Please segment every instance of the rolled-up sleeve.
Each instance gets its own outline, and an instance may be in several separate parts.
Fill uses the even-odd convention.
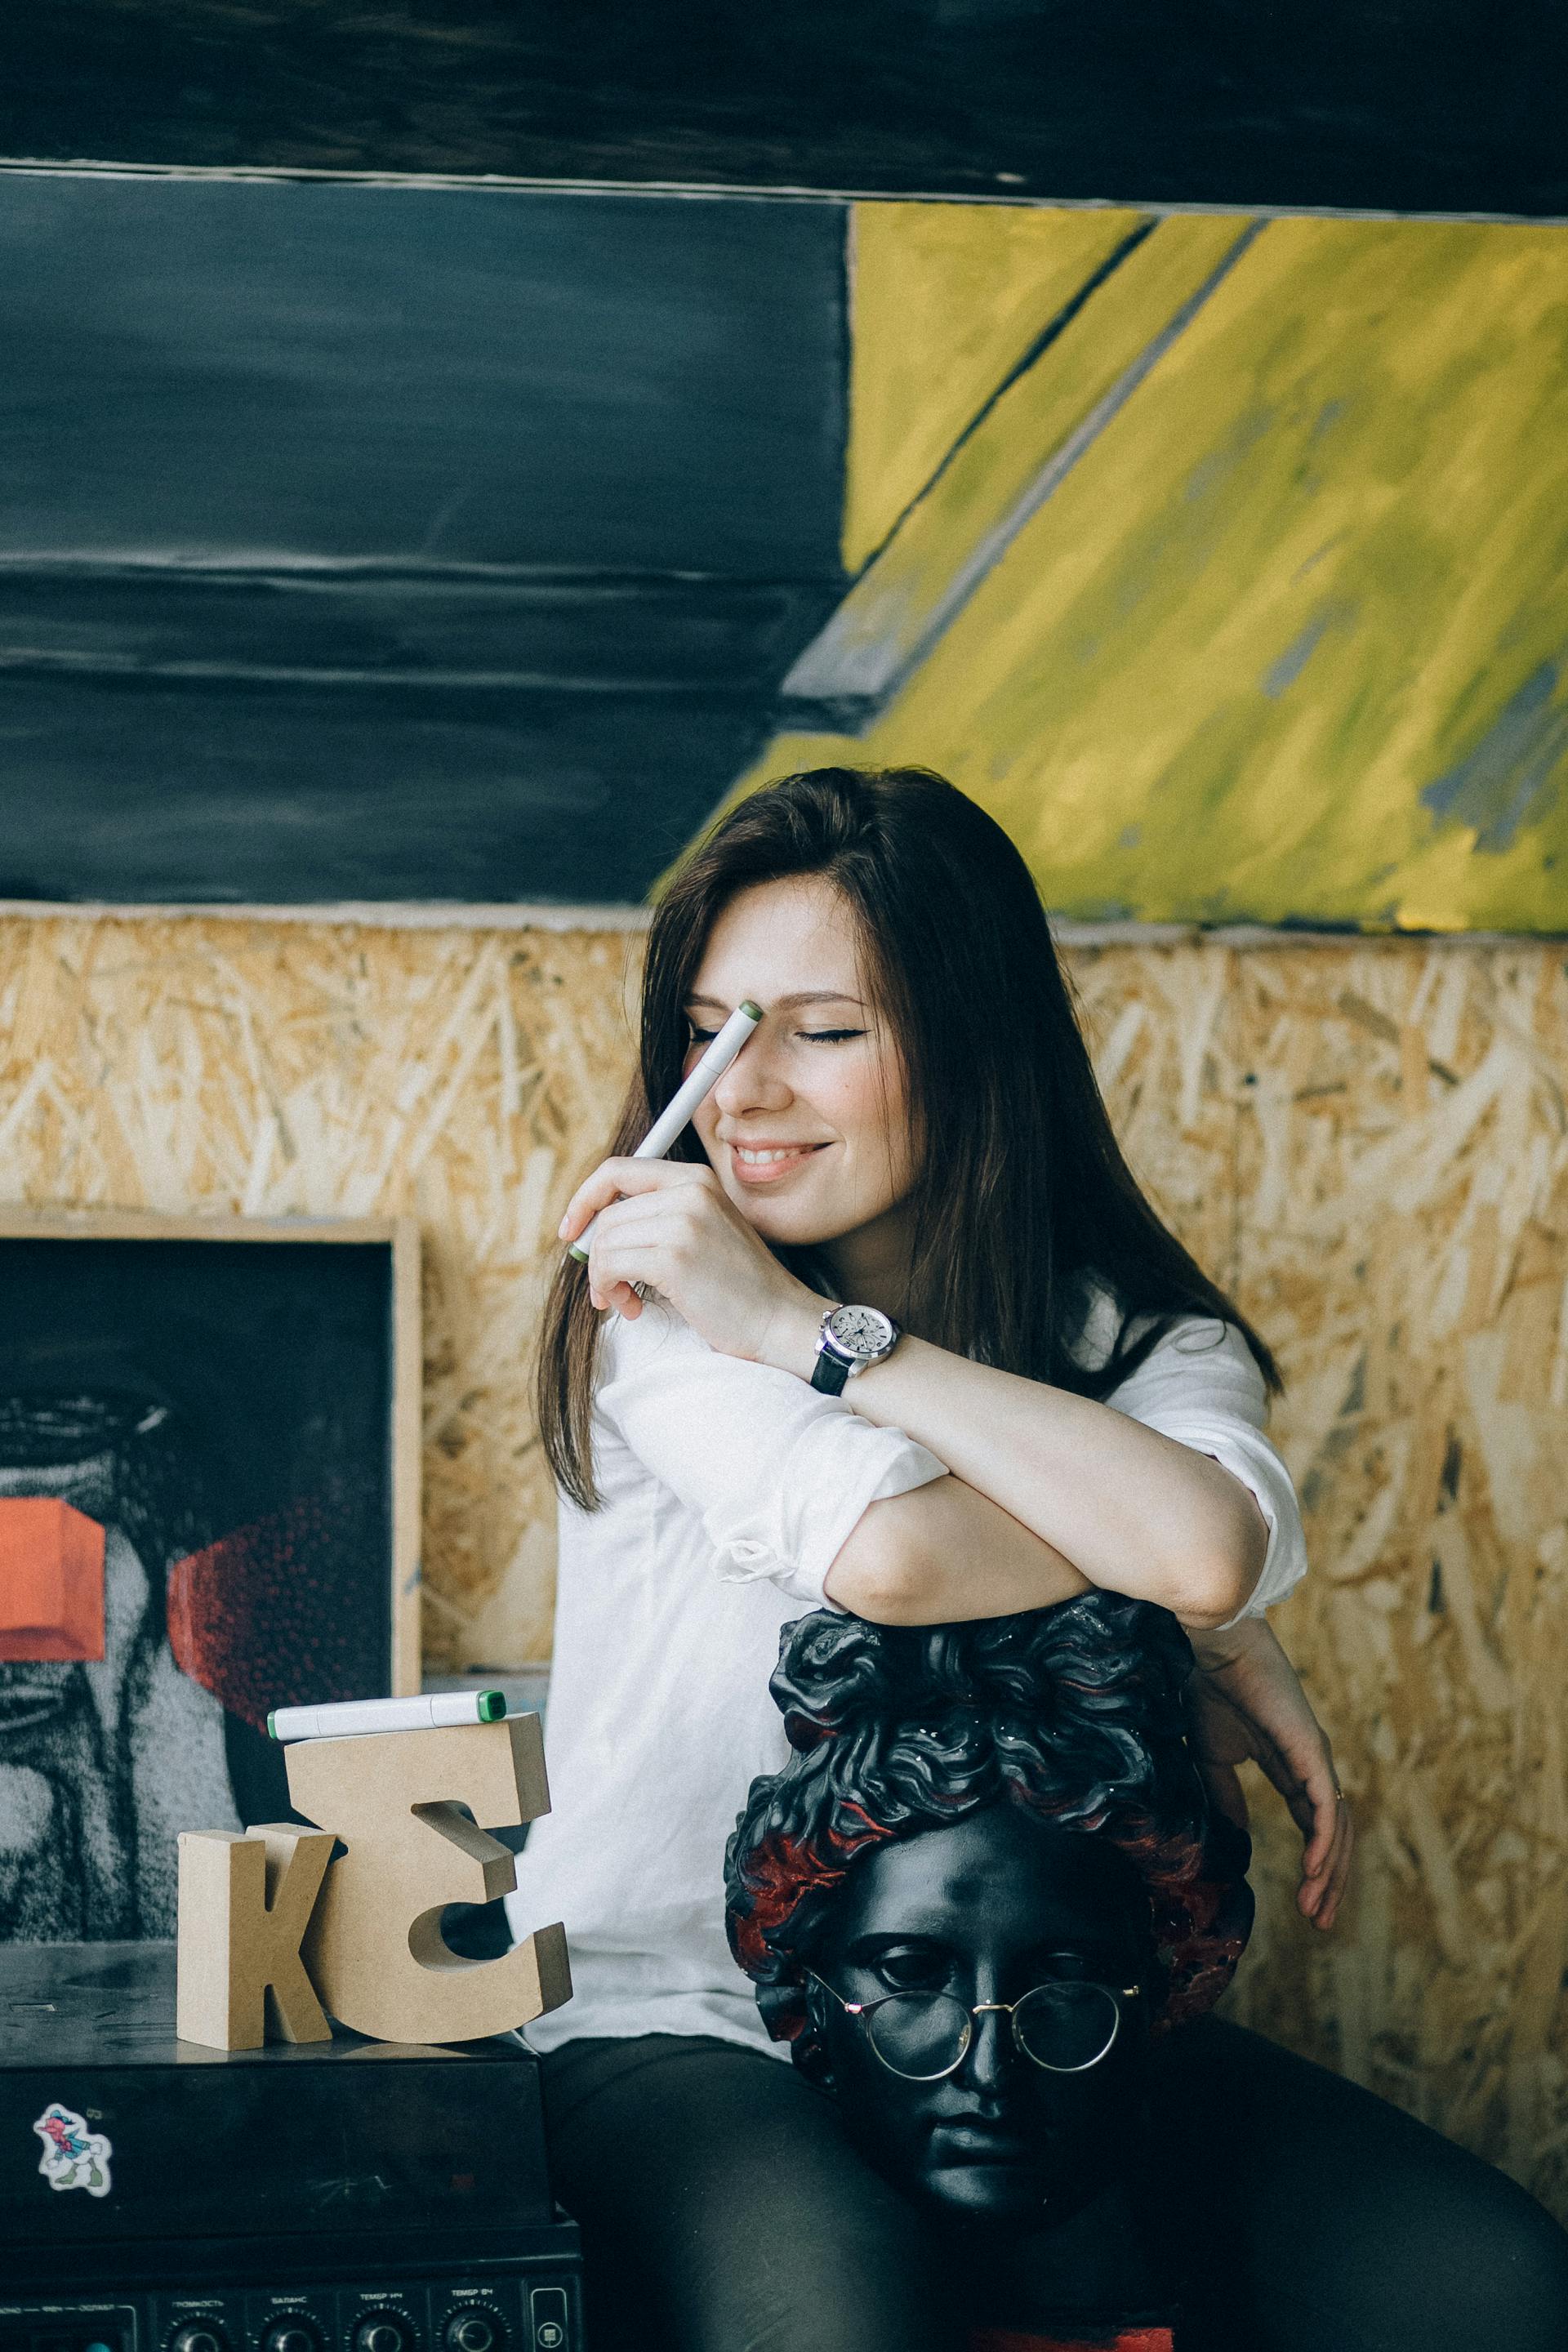
[[[823,1395],[792,1374],[718,1354],[668,1309],[649,1302],[635,1322],[617,1318],[605,1335],[595,1414],[655,1477],[700,1516],[720,1578],[735,1582],[765,1578],[807,1607],[830,1607],[824,1580],[846,1540],[871,1502],[906,1493],[946,1475],[945,1465],[903,1433],[863,1421],[843,1399]]]
[[[1219,1462],[1254,1495],[1268,1532],[1265,1561],[1257,1585],[1237,1619],[1262,1614],[1293,1590],[1307,1572],[1306,1550],[1299,1506],[1289,1471],[1264,1432],[1268,1399],[1260,1370],[1238,1330],[1215,1319],[1192,1318],[1176,1325],[1107,1401],[1117,1410]]]

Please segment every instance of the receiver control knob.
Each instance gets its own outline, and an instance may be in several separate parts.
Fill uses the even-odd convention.
[[[203,2320],[184,2324],[176,2329],[170,2340],[169,2352],[228,2352],[228,2340],[221,2326],[213,2321]]]
[[[446,2324],[443,2339],[447,2352],[500,2352],[504,2341],[504,2334],[499,2319],[488,2311],[475,2307],[468,2307],[454,2313]]]
[[[262,2352],[321,2352],[321,2339],[315,2328],[304,2319],[290,2316],[277,2321],[268,2328],[262,2339]]]
[[[412,2352],[414,2334],[409,2323],[397,2314],[381,2312],[370,2315],[361,2321],[354,2330],[353,2341],[355,2352]]]

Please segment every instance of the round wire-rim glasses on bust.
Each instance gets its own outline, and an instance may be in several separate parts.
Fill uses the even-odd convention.
[[[1141,1986],[1115,1987],[1072,1978],[1048,1981],[1033,1989],[1016,2002],[984,2002],[967,2006],[950,1992],[927,1990],[894,1991],[868,2002],[850,2001],[808,1967],[805,1972],[865,2030],[874,2056],[890,2072],[910,2081],[937,2081],[957,2071],[973,2045],[975,2020],[985,2014],[1006,2014],[1015,2045],[1021,2056],[1054,2074],[1086,2072],[1104,2059],[1116,2041],[1121,2021],[1121,2002],[1140,1997]]]

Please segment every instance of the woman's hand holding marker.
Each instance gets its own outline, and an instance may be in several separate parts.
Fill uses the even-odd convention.
[[[590,1293],[595,1306],[636,1319],[643,1310],[637,1285],[656,1292],[719,1353],[808,1373],[816,1352],[823,1301],[783,1266],[727,1197],[710,1166],[616,1157],[604,1163],[576,1192],[561,1223],[560,1237],[569,1244],[594,1223],[588,1265]]]
[[[710,1043],[630,1157],[641,1162],[662,1160],[681,1136],[704,1101],[754,1034],[763,1017],[759,1005],[744,998]],[[593,1228],[590,1224],[569,1244],[569,1254],[584,1264],[590,1255]]]
[[[724,1192],[714,1168],[664,1157],[755,1033],[763,1010],[744,996],[632,1154],[605,1160],[574,1193],[560,1224],[560,1238],[574,1257],[588,1260],[588,1292],[595,1307],[611,1307],[632,1322],[643,1312],[637,1284],[657,1292],[715,1351],[757,1362],[785,1362],[795,1369],[815,1353],[823,1301],[784,1267]]]

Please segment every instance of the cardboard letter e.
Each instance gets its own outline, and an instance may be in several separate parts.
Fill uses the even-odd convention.
[[[289,1790],[294,1807],[342,1839],[347,1848],[329,1871],[303,1948],[310,1976],[330,2014],[366,2036],[393,2042],[442,2043],[477,2039],[516,2028],[571,1998],[564,1930],[558,1924],[541,1928],[497,1959],[472,1962],[453,1952],[439,1934],[442,1910],[450,1903],[484,1904],[511,1890],[516,1882],[513,1854],[479,1824],[518,1826],[550,1810],[539,1718],[526,1714],[484,1724],[292,1742],[285,1751]]]

